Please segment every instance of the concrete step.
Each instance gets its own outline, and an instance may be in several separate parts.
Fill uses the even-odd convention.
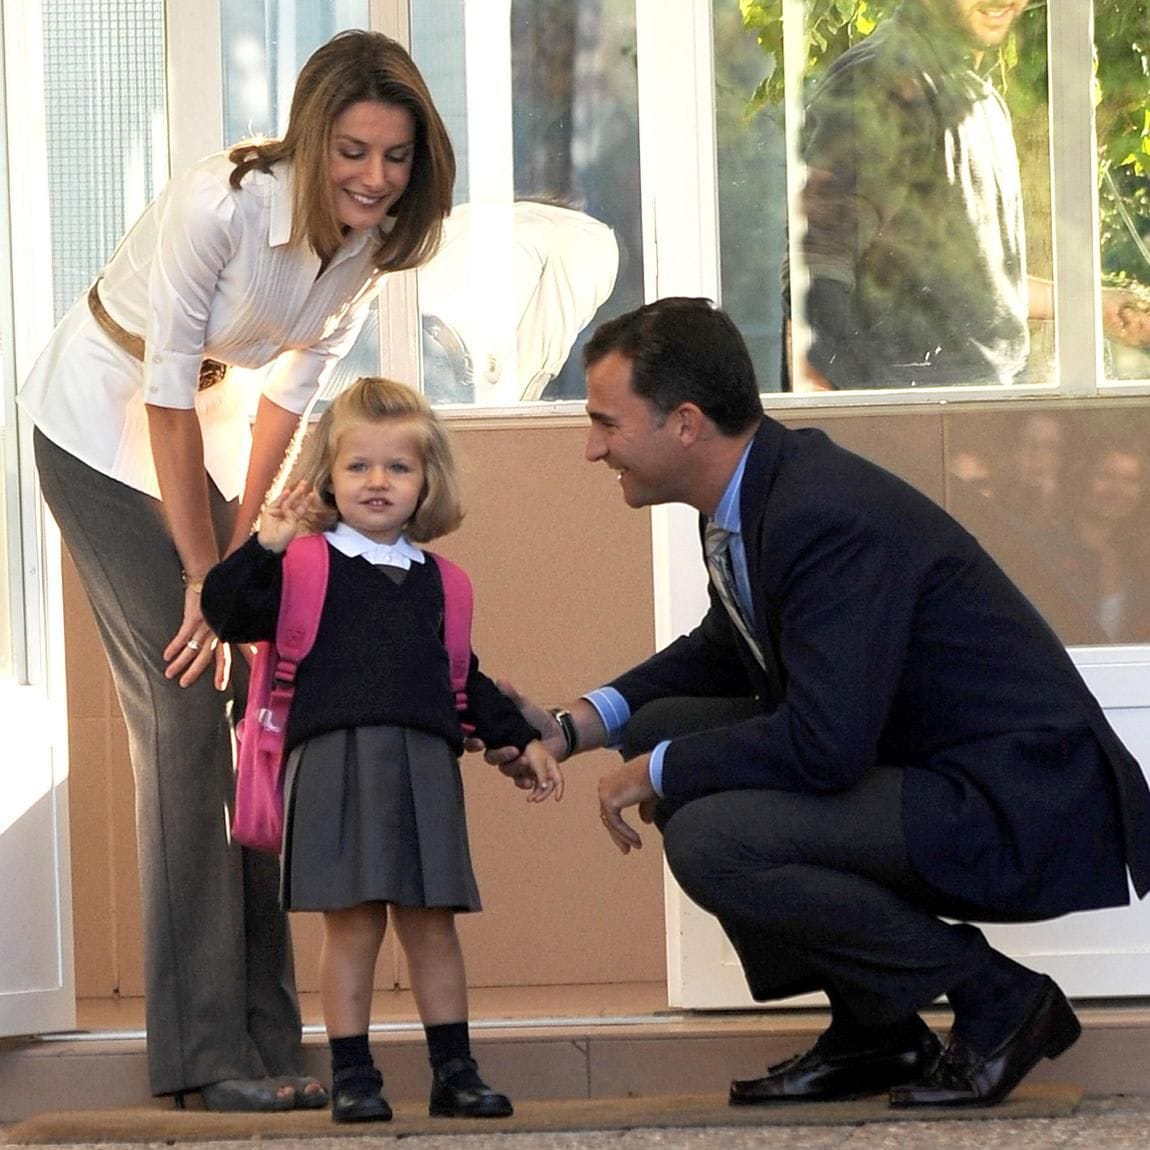
[[[514,1009],[509,992],[472,994],[473,1047],[487,1081],[516,1100],[566,1099],[721,1093],[731,1078],[755,1076],[767,1066],[809,1046],[826,1025],[826,1015],[817,1009],[711,1013],[681,1012],[658,1006],[659,988],[584,988],[577,995],[568,987],[514,991]],[[114,1027],[107,1020],[127,1022],[141,1013],[138,1004],[85,1013],[104,1017],[103,1025],[70,1033],[0,1041],[0,1123],[14,1122],[51,1109],[114,1106],[172,1106],[171,1099],[151,1099],[148,1086],[144,1034],[139,1025]],[[1085,1032],[1079,1042],[1055,1063],[1043,1063],[1028,1081],[1074,1082],[1089,1095],[1150,1094],[1150,1003],[1125,1001],[1076,1003]],[[377,995],[371,1041],[392,1102],[425,1099],[430,1081],[423,1036],[408,996]],[[305,1069],[327,1082],[329,1071],[326,1041],[313,1004],[305,1004]],[[940,1033],[949,1025],[946,1011],[925,1016]]]

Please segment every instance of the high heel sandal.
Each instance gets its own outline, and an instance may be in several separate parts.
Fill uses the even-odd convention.
[[[274,1079],[278,1086],[290,1086],[294,1093],[294,1109],[319,1109],[326,1108],[330,1101],[328,1092],[318,1080],[309,1076],[289,1076],[279,1076]]]
[[[227,1079],[204,1085],[196,1090],[174,1091],[175,1108],[182,1110],[186,1109],[186,1095],[198,1092],[201,1096],[205,1110],[219,1112],[275,1112],[296,1109],[299,1088],[295,1085],[298,1080],[307,1083],[308,1079],[259,1078],[255,1079]],[[327,1097],[324,1091],[322,1103],[309,1102],[310,1106],[326,1105]],[[291,1087],[293,1092],[289,1094],[280,1093],[286,1087]]]

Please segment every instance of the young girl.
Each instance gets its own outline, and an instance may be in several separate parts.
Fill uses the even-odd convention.
[[[330,576],[315,645],[300,665],[288,724],[282,898],[287,910],[324,912],[320,995],[331,1048],[333,1120],[340,1122],[387,1120],[392,1116],[367,1044],[374,970],[390,914],[408,961],[413,992],[426,1033],[433,1076],[429,1111],[434,1116],[500,1117],[512,1114],[511,1102],[485,1085],[470,1054],[464,962],[454,922],[456,912],[481,909],[468,847],[459,757],[464,745],[442,633],[444,593],[437,565],[415,546],[455,529],[462,517],[450,449],[444,430],[420,394],[386,379],[364,378],[338,396],[319,422],[301,469],[306,477],[268,505],[257,535],[210,572],[203,589],[203,612],[221,641],[249,642],[274,637],[280,597],[283,551],[320,516],[336,525],[324,534],[330,546]],[[465,717],[490,746],[521,746],[535,774],[531,801],[562,795],[562,774],[532,728],[471,657]]]

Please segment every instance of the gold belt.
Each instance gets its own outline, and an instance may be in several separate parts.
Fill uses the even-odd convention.
[[[91,286],[88,296],[88,303],[91,313],[99,326],[118,347],[135,360],[142,362],[145,354],[145,344],[142,337],[126,330],[115,321],[106,310],[99,296],[98,280]],[[220,382],[226,376],[228,365],[205,357],[201,363],[197,390],[204,390]]]

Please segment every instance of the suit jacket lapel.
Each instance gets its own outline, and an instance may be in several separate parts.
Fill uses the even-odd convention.
[[[740,508],[741,528],[755,615],[756,628],[766,664],[765,673],[771,697],[776,704],[782,703],[785,691],[786,676],[780,653],[778,604],[767,592],[762,572],[762,561],[770,542],[765,537],[766,508],[778,469],[784,433],[783,427],[766,417],[759,428],[747,460],[740,492]]]

